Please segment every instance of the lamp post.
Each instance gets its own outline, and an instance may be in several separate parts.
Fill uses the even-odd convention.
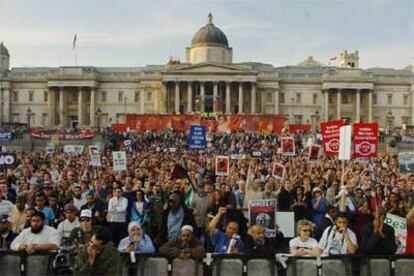
[[[124,125],[126,122],[126,105],[127,97],[125,97],[123,98],[124,102]]]
[[[27,129],[30,136],[31,150],[32,152],[33,150],[33,139],[30,132],[31,124],[31,118],[34,114],[30,108],[31,107],[29,107],[26,112],[27,118]]]
[[[290,123],[295,123],[294,120],[294,109],[293,111],[294,107],[294,99],[292,96],[291,101],[291,119]]]
[[[389,132],[391,130],[392,116],[393,115],[391,111],[388,111],[387,114],[387,126]]]
[[[100,108],[99,108],[95,111],[95,115],[97,119],[97,123],[98,131],[100,131],[100,117],[102,112]]]
[[[315,112],[315,131],[318,131],[319,121],[319,112],[317,109]]]

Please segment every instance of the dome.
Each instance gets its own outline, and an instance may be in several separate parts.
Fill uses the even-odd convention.
[[[223,46],[228,47],[228,41],[226,35],[219,28],[215,27],[213,23],[212,22],[212,17],[211,12],[208,16],[208,22],[204,27],[200,28],[194,36],[191,43],[192,48],[194,46],[209,44],[219,44]]]
[[[9,56],[9,53],[7,49],[4,45],[2,41],[0,44],[0,55],[4,55]]]
[[[297,65],[297,66],[310,67],[318,67],[323,66],[323,64],[317,61],[312,57],[314,56],[310,56],[305,60],[303,61],[298,64]]]

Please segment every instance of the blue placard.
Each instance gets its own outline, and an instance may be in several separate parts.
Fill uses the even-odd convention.
[[[0,133],[0,141],[10,141],[12,138],[12,136],[10,132],[6,132],[8,133]]]
[[[192,126],[191,126],[188,143],[189,145],[189,149],[198,150],[205,150],[207,142],[206,139],[206,129],[204,126],[194,125]]]

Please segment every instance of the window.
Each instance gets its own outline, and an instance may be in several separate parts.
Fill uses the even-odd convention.
[[[107,92],[106,91],[102,91],[101,94],[101,102],[106,102],[107,100]]]
[[[280,93],[279,96],[279,103],[285,103],[285,93]]]
[[[14,113],[12,114],[11,115],[11,121],[14,122],[20,122],[20,114],[18,113]],[[25,123],[27,123],[26,121]]]
[[[13,100],[14,102],[18,102],[19,98],[18,100],[18,91],[13,91]],[[16,122],[18,121],[13,121]]]
[[[139,92],[135,92],[134,97],[134,102],[139,102]]]
[[[404,105],[408,105],[409,97],[406,93],[403,97],[403,103]]]
[[[296,93],[296,103],[299,104],[301,103],[301,94],[300,93]]]
[[[387,104],[392,104],[392,94],[388,94],[387,97]]]
[[[271,103],[272,103],[273,99],[272,94],[273,93],[270,92],[266,93],[266,102]]]
[[[43,94],[44,98],[44,102],[48,102],[48,91],[44,91],[44,96]]]
[[[48,119],[48,114],[47,113],[43,113],[42,116],[42,125],[45,126],[49,124],[47,123],[49,123],[47,119]]]
[[[147,92],[147,96],[146,99],[147,97],[146,101],[148,102],[151,102],[152,100],[152,92]]]
[[[348,95],[345,94],[340,96],[342,96],[342,104],[348,104],[349,102]]]
[[[372,94],[372,100],[373,104],[377,104],[377,95],[376,94]]]
[[[318,94],[313,94],[313,104],[317,104],[318,102]]]
[[[29,91],[29,102],[33,102],[34,95],[34,91]]]
[[[118,93],[118,102],[123,102],[123,93],[124,92],[120,91]]]
[[[294,120],[295,124],[302,124],[303,122],[303,115],[294,115]]]

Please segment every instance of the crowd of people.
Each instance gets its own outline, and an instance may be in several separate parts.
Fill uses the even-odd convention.
[[[308,160],[307,147],[308,141],[318,142],[315,134],[293,134],[297,148],[295,157],[280,155],[280,136],[238,133],[211,135],[205,151],[188,150],[187,136],[183,133],[165,132],[161,133],[149,132],[143,134],[129,134],[116,144],[108,145],[102,148],[101,157],[102,166],[91,167],[89,153],[68,155],[62,151],[47,152],[17,152],[18,167],[6,169],[0,173],[0,249],[22,251],[30,254],[40,251],[51,251],[71,245],[77,253],[73,268],[80,274],[104,274],[112,271],[121,257],[120,252],[158,253],[171,257],[185,260],[189,258],[200,259],[208,252],[229,254],[244,253],[268,257],[280,252],[288,252],[294,256],[317,255],[352,254],[361,253],[367,255],[405,253],[414,254],[414,173],[403,174],[399,172],[398,157],[386,153],[377,158],[346,161],[343,172],[338,158],[326,158],[322,155],[317,162]],[[277,210],[294,212],[297,235],[289,241],[275,224],[276,236],[268,237],[264,228],[249,221],[248,212],[249,200],[272,199],[277,200]],[[387,213],[406,218],[407,232],[406,245],[395,237],[394,229],[384,222]],[[215,176],[214,156],[238,154],[238,159],[232,159],[228,176]],[[127,150],[127,171],[113,171],[112,150]],[[286,172],[283,180],[272,176],[272,166],[275,161],[285,164]],[[253,157],[251,153],[261,151],[261,156]],[[122,140],[132,141],[127,146]]]

